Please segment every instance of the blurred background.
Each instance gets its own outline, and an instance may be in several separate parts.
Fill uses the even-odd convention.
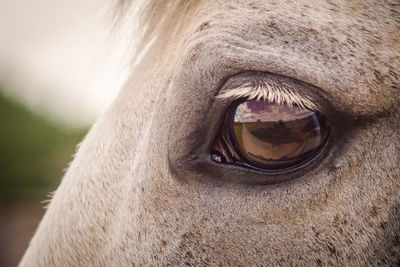
[[[0,266],[16,266],[23,254],[44,212],[44,201],[50,198],[48,194],[56,189],[76,149],[77,144],[83,139],[92,124],[114,99],[127,76],[129,59],[126,55],[129,43],[123,37],[123,31],[111,30],[111,6],[108,0],[88,0],[84,1],[72,0],[0,0]]]

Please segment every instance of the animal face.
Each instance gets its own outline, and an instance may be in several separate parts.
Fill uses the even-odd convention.
[[[350,264],[394,264],[399,261],[400,195],[400,118],[399,111],[400,65],[399,4],[393,1],[261,1],[171,1],[170,5],[150,2],[148,13],[161,18],[150,18],[150,25],[158,29],[151,33],[153,40],[116,101],[94,126],[82,145],[60,186],[22,262],[22,266],[35,265],[166,265],[191,264],[195,265]],[[223,164],[212,160],[211,153],[233,99],[219,97],[229,89],[234,96],[247,84],[262,80],[267,83],[274,79],[291,86],[291,93],[311,102],[326,118],[330,131],[324,150],[303,167],[292,171],[272,174],[241,166],[235,163]]]

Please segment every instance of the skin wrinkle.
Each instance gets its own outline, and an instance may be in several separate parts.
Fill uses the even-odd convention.
[[[251,27],[252,22],[248,23],[237,23],[239,28],[235,28],[234,36],[240,35],[242,37],[232,37],[230,27],[224,27],[225,23],[223,20],[220,27],[216,27],[210,28],[201,32],[200,36],[193,36],[193,49],[196,53],[197,58],[206,57],[210,60],[220,60],[218,54],[227,53],[230,49],[235,57],[237,53],[245,53],[247,59],[255,54],[259,57],[260,54],[266,54],[261,60],[265,61],[265,57],[270,60],[275,56],[279,56],[277,60],[285,62],[285,69],[270,72],[295,78],[312,84],[329,91],[335,97],[333,100],[340,103],[337,105],[347,105],[342,109],[353,110],[358,113],[364,112],[368,113],[374,110],[378,110],[389,105],[383,101],[397,99],[397,94],[392,89],[392,94],[387,96],[381,94],[389,90],[380,90],[375,92],[374,86],[369,86],[374,94],[367,98],[370,92],[365,90],[368,86],[359,86],[356,81],[365,76],[367,77],[369,83],[379,83],[372,78],[367,76],[368,72],[374,71],[374,69],[368,70],[368,68],[374,67],[366,64],[363,68],[354,66],[353,53],[359,53],[358,58],[364,58],[363,51],[355,51],[347,44],[340,43],[333,47],[329,44],[330,48],[334,51],[329,51],[329,47],[310,47],[306,44],[311,42],[322,43],[326,43],[325,38],[330,39],[322,32],[312,31],[311,34],[316,40],[310,40],[311,36],[306,35],[308,39],[296,41],[302,44],[297,47],[300,55],[309,54],[318,54],[318,59],[311,56],[305,61],[310,64],[304,65],[303,58],[299,58],[295,61],[298,51],[295,55],[289,54],[285,51],[277,54],[276,50],[280,50],[282,44],[280,39],[286,38],[286,36],[303,36],[304,32],[293,29],[288,29],[288,34],[281,31],[287,27],[288,21],[282,21],[278,27],[278,22],[268,24],[272,30],[278,28],[279,32],[283,37],[277,36],[267,39],[260,38],[262,40],[260,47],[251,40],[238,40],[247,34],[241,28]],[[328,59],[338,54],[343,54],[349,48],[350,56],[350,64],[346,65],[346,61],[338,62],[338,65],[334,69]],[[302,70],[307,73],[320,72],[324,74],[318,77],[302,75]],[[309,80],[317,78],[324,79],[322,82]],[[232,14],[233,19],[239,17],[239,14]],[[222,20],[220,17],[213,22],[215,24]],[[276,49],[273,53],[269,52],[272,46]],[[358,95],[354,96],[353,91],[359,91]],[[290,70],[291,66],[295,66],[296,70]],[[359,69],[359,73],[354,73],[354,69]],[[209,56],[211,50],[216,52],[212,53],[212,57]],[[234,60],[231,65],[234,65],[238,60]],[[338,69],[340,70],[340,74],[334,72]],[[363,107],[372,106],[367,110]],[[216,31],[219,39],[215,38]],[[219,65],[211,62],[210,65]],[[251,16],[248,17],[253,19],[255,15]],[[305,53],[301,50],[308,49]],[[325,32],[329,29],[323,28]],[[365,42],[363,39],[358,42]],[[205,55],[198,55],[203,52]],[[276,40],[275,43],[268,44]],[[398,61],[392,63],[396,65]],[[260,20],[256,20],[258,24],[262,17]],[[232,23],[230,19],[228,23]],[[362,72],[363,76],[359,76]],[[331,81],[335,82],[331,85]]]
[[[395,1],[291,1],[287,0],[199,1],[170,0],[161,2],[150,0],[145,3],[143,18],[149,15],[147,41],[154,40],[119,96],[86,137],[54,197],[22,261],[20,266],[45,266],[220,265],[224,266],[317,265],[395,265],[399,263],[400,143],[399,81],[400,48],[398,32],[400,22],[396,17],[400,8]],[[218,180],[217,173],[193,172],[181,159],[202,142],[206,145],[212,143],[218,132],[218,117],[224,115],[215,96],[229,79],[245,71],[254,71],[284,76],[305,82],[321,90],[315,93],[332,104],[327,121],[332,124],[331,147],[315,167],[303,170],[296,179],[273,185],[245,185]],[[218,172],[245,178],[258,176],[244,171],[229,171],[221,167]]]

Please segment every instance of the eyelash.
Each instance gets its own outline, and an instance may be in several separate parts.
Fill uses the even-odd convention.
[[[321,107],[316,93],[321,91],[308,84],[286,77],[269,73],[254,71],[250,72],[244,72],[237,74],[229,79],[222,87],[215,99],[225,102],[232,102],[239,99],[256,100],[261,100],[278,103],[279,104],[285,104],[290,107],[295,105],[301,108],[308,109],[314,111],[321,111]]]
[[[256,84],[247,84],[237,88],[231,88],[228,90],[224,90],[221,94],[217,96],[218,99],[232,101],[241,99],[250,100],[262,100],[279,104],[285,104],[290,107],[297,106],[304,109],[308,109],[314,111],[318,110],[317,105],[310,99],[306,96],[302,96],[296,93],[288,86],[279,86],[275,84],[272,85],[267,83],[258,83]]]

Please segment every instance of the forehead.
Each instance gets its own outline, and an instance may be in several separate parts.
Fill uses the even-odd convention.
[[[277,20],[284,19],[288,20],[289,25],[294,20],[304,23],[308,26],[312,25],[317,26],[330,26],[327,28],[338,29],[348,31],[359,30],[377,34],[381,36],[390,33],[394,34],[399,30],[400,16],[400,3],[396,1],[342,0],[333,1],[329,0],[256,0],[250,1],[246,0],[222,1],[214,1],[204,2],[203,8],[207,9],[207,14],[217,14],[221,18],[227,18],[231,19],[235,17],[242,20],[246,15],[261,16]],[[244,15],[238,17],[241,12]],[[371,39],[377,36],[370,36]],[[355,28],[346,28],[352,26]]]
[[[399,5],[390,2],[380,3],[373,1],[211,1],[201,6],[194,17],[188,18],[194,26],[181,53],[184,62],[183,69],[188,70],[194,78],[193,73],[202,73],[213,70],[220,80],[240,71],[251,70],[270,72],[294,78],[314,85],[329,93],[337,106],[355,113],[366,114],[381,112],[390,108],[398,102],[396,91],[399,85],[400,65]]]

